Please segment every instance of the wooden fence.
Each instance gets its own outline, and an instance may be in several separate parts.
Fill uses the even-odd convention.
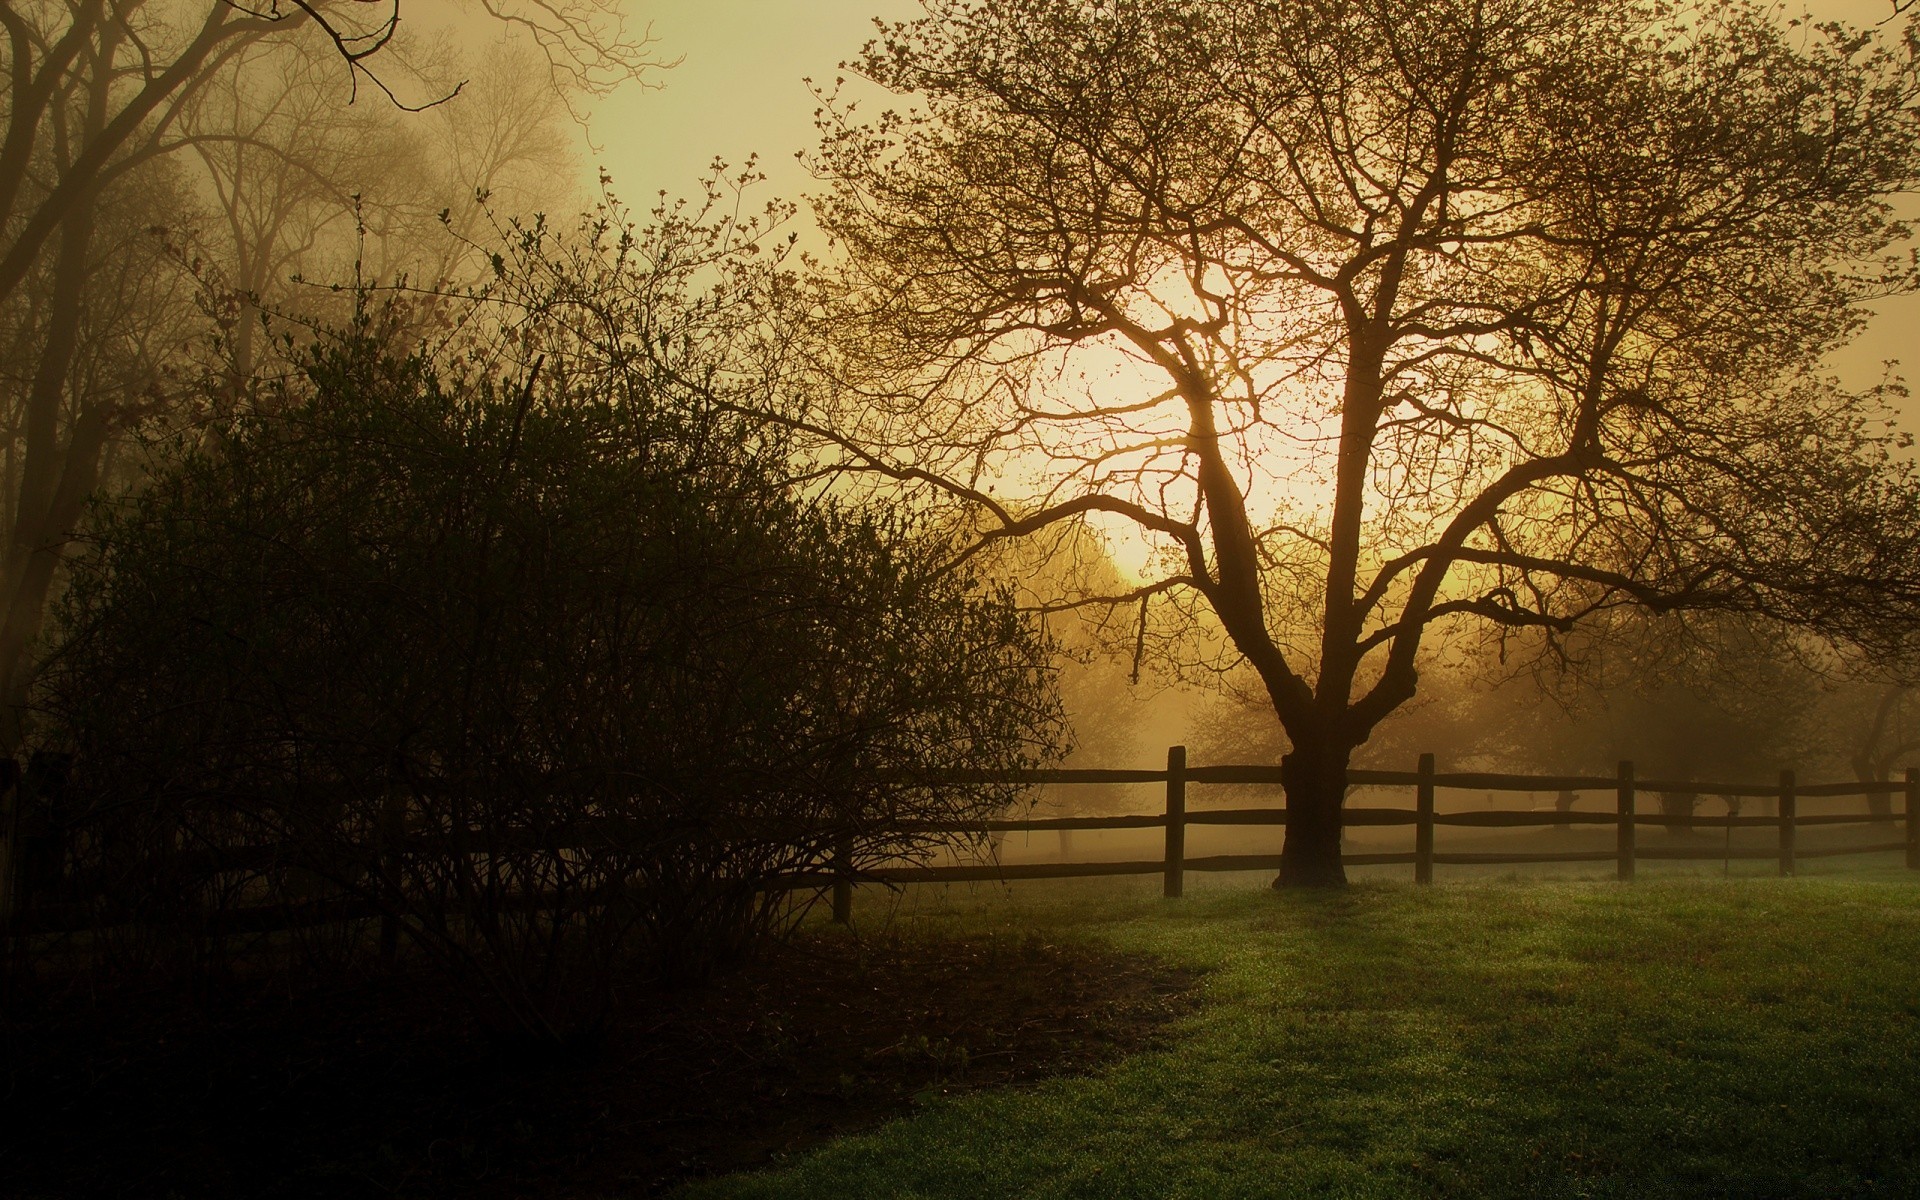
[[[1343,816],[1347,827],[1412,825],[1413,851],[1344,854],[1348,866],[1411,865],[1416,883],[1432,883],[1435,865],[1614,862],[1619,879],[1631,880],[1639,860],[1777,859],[1781,875],[1792,875],[1800,858],[1904,851],[1907,868],[1920,870],[1920,769],[1908,768],[1903,782],[1797,784],[1793,771],[1782,771],[1776,786],[1636,779],[1633,763],[1622,761],[1615,776],[1558,776],[1436,771],[1433,754],[1424,754],[1413,772],[1349,770],[1348,785],[1413,789],[1413,808],[1347,807]],[[1198,785],[1278,785],[1281,769],[1272,765],[1190,766],[1183,746],[1170,747],[1165,769],[1052,769],[958,776],[953,781],[1028,784],[1160,784],[1164,790],[1164,810],[1156,814],[1009,819],[962,824],[922,823],[901,826],[902,833],[986,833],[1163,829],[1165,850],[1161,858],[1131,861],[878,866],[854,871],[846,847],[820,870],[788,877],[793,888],[831,888],[835,920],[848,920],[854,883],[907,884],[1161,874],[1166,897],[1182,896],[1187,871],[1278,870],[1279,854],[1222,854],[1192,857],[1186,853],[1186,833],[1191,826],[1285,826],[1287,814],[1279,807],[1188,810],[1187,788]],[[1484,852],[1445,852],[1434,849],[1437,826],[1505,828],[1604,824],[1617,830],[1613,850]],[[21,865],[15,800],[19,773],[9,759],[0,764],[0,933],[51,932],[55,927],[15,908]],[[1442,788],[1488,792],[1613,792],[1614,812],[1509,810],[1439,812],[1434,799]],[[1639,845],[1638,829],[1678,823],[1719,828],[1770,828],[1777,831],[1777,844],[1764,849]],[[1677,816],[1638,812],[1641,792],[1772,799],[1778,803],[1775,815]],[[1811,826],[1895,822],[1902,826],[1900,840],[1806,850],[1797,845],[1797,830]],[[1801,815],[1797,805],[1802,798],[1887,795],[1904,794],[1903,812]],[[313,921],[251,908],[239,924],[260,932]],[[340,901],[319,906],[322,923],[378,914],[363,903]],[[237,862],[246,860],[245,847],[225,852]]]
[[[1438,773],[1433,754],[1422,754],[1413,772],[1350,769],[1348,786],[1409,787],[1414,790],[1414,808],[1346,807],[1345,826],[1415,826],[1412,852],[1343,854],[1347,866],[1412,865],[1416,883],[1431,884],[1435,865],[1614,862],[1618,879],[1632,880],[1639,860],[1777,859],[1780,875],[1793,875],[1801,858],[1904,851],[1907,868],[1920,870],[1920,769],[1908,768],[1903,782],[1797,784],[1794,771],[1781,771],[1777,785],[1636,779],[1633,762],[1623,760],[1614,776],[1543,776],[1479,772]],[[835,919],[844,922],[850,915],[852,882],[868,881],[892,884],[1162,874],[1164,896],[1181,897],[1187,871],[1278,870],[1280,854],[1186,855],[1186,829],[1192,825],[1285,826],[1287,813],[1278,807],[1188,810],[1187,790],[1190,785],[1281,784],[1280,767],[1267,765],[1189,766],[1184,746],[1170,747],[1165,770],[1047,769],[969,779],[1032,784],[1160,783],[1165,788],[1162,814],[988,821],[989,832],[1165,829],[1165,852],[1161,859],[1105,862],[883,867],[833,878]],[[1501,828],[1605,824],[1617,830],[1614,850],[1445,853],[1434,848],[1437,826]],[[1900,840],[1800,850],[1796,831],[1807,826],[1889,823],[1892,813],[1800,815],[1797,802],[1802,798],[1904,794]],[[1613,792],[1614,812],[1507,810],[1444,813],[1436,811],[1436,793],[1443,788],[1495,792]],[[1769,848],[1641,847],[1637,836],[1640,826],[1670,826],[1681,821],[1692,827],[1776,829],[1778,845]],[[1678,816],[1638,812],[1641,792],[1771,799],[1778,803],[1775,816]],[[916,826],[925,832],[964,831],[958,826]]]

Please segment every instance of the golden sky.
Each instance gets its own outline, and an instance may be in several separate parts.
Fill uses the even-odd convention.
[[[661,86],[650,90],[631,87],[595,108],[592,133],[601,150],[596,159],[608,168],[622,197],[638,207],[660,190],[687,193],[715,156],[737,165],[756,152],[769,178],[769,192],[797,197],[810,183],[792,156],[816,142],[812,117],[816,103],[803,80],[809,77],[830,86],[839,62],[854,57],[873,31],[872,17],[903,21],[921,13],[915,0],[647,0],[635,6],[635,17],[651,20],[657,54],[680,63],[654,76]]]

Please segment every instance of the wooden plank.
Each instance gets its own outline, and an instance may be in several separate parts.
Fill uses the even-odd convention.
[[[1255,764],[1224,764],[1208,766],[1188,766],[1185,779],[1190,783],[1203,784],[1265,784],[1278,785],[1282,783],[1281,768],[1277,765]]]
[[[1889,781],[1841,781],[1821,784],[1799,784],[1796,789],[1797,797],[1833,797],[1889,795],[1904,791],[1904,783]]]
[[[1235,855],[1216,855],[1188,859],[1186,865],[1188,870],[1210,872],[1252,871],[1278,871],[1282,866],[1281,854],[1239,854]]]
[[[992,882],[1157,874],[1164,871],[1164,861],[1060,864],[980,864],[937,867],[882,868],[859,875],[853,882],[914,883]],[[381,918],[385,911],[369,901],[350,897],[291,905],[272,905],[228,910],[211,917],[209,927],[224,933],[260,933]],[[81,909],[24,912],[10,934],[25,935],[96,930],[130,923],[125,917],[110,918]],[[1603,862],[1617,857],[1613,851],[1545,853],[1435,853],[1435,863],[1459,865],[1515,865],[1529,863]],[[1681,861],[1772,858],[1777,852],[1771,849],[1659,848],[1639,849],[1638,858]],[[1184,859],[1184,870],[1218,872],[1278,869],[1279,854],[1212,856]],[[1903,840],[1798,852],[1802,858],[1900,852],[1908,844]],[[1417,852],[1343,855],[1343,863],[1349,866],[1417,864]],[[779,888],[823,887],[838,884],[840,878],[830,871],[788,875],[770,885]],[[541,907],[551,896],[516,897],[515,907]]]
[[[1239,855],[1223,855],[1187,859],[1188,870],[1221,871],[1274,870],[1280,869],[1282,856],[1278,854],[1243,854]],[[1342,862],[1344,866],[1404,865],[1412,862],[1415,856],[1409,852],[1342,854]]]
[[[1243,808],[1239,809],[1189,810],[1185,819],[1187,824],[1221,825],[1280,826],[1287,824],[1287,814],[1283,808]],[[1414,824],[1417,818],[1412,810],[1393,808],[1357,807],[1342,810],[1343,823],[1348,826],[1392,826]]]
[[[1778,828],[1780,818],[1771,816],[1741,816],[1735,817],[1721,816],[1694,816],[1686,819],[1691,825],[1715,828]],[[1796,815],[1797,826],[1864,824],[1888,823],[1892,818],[1867,813],[1861,814],[1836,814]],[[1675,824],[1676,818],[1658,814],[1640,814],[1635,818],[1638,825],[1660,827]],[[1777,796],[1777,791],[1768,794]]]
[[[1637,786],[1641,792],[1670,792],[1686,794],[1758,798],[1772,798],[1778,795],[1777,785],[1741,783],[1719,783],[1681,780],[1640,780]]]
[[[851,878],[853,871],[854,843],[850,833],[844,833],[836,838],[833,859],[835,877],[832,892],[832,920],[834,924],[847,925],[851,920]]]
[[[1906,864],[1909,870],[1920,870],[1920,768],[1908,767],[1905,772],[1905,810]]]
[[[1780,855],[1777,847],[1756,848],[1670,847],[1643,847],[1638,849],[1638,858],[1670,861],[1777,860]],[[1811,849],[1796,848],[1795,859],[1885,852],[1902,848],[1905,842],[1884,842],[1852,847]]]
[[[1281,769],[1273,765],[1226,765],[1188,766],[1186,777],[1189,783],[1224,784],[1282,784]],[[1416,787],[1420,778],[1417,772],[1349,768],[1347,782],[1349,787]],[[1460,775],[1436,777],[1440,779],[1458,779],[1467,781],[1452,786],[1480,786],[1474,780],[1484,779],[1520,780],[1532,777],[1505,775]],[[1519,790],[1538,790],[1544,785],[1536,784]],[[1551,777],[1545,782],[1555,782]]]
[[[1185,814],[1185,822],[1189,825],[1284,826],[1288,816],[1283,808],[1242,808],[1236,809],[1191,810]]]
[[[1796,810],[1796,794],[1794,773],[1788,769],[1780,772],[1779,795],[1779,875],[1791,876],[1795,870]]]
[[[1010,819],[994,819],[972,822],[902,822],[893,827],[904,833],[1038,832],[1066,830],[1105,830],[1159,828],[1165,825],[1164,814],[1133,814],[1116,816]]]
[[[384,897],[388,903],[397,903],[403,889],[402,858],[406,831],[407,797],[400,789],[393,788],[383,797],[379,823],[378,865]],[[385,912],[380,916],[379,941],[379,956],[382,964],[391,968],[397,956],[400,924],[393,912]]]
[[[1064,768],[1037,768],[1019,771],[951,771],[923,777],[878,775],[882,782],[923,783],[930,786],[946,784],[1026,784],[1030,785],[1063,784],[1162,783],[1165,779],[1165,771],[1155,769]]]
[[[1430,753],[1423,753],[1418,757],[1416,795],[1415,883],[1419,885],[1430,885],[1433,879],[1435,807],[1435,756]]]
[[[213,934],[265,933],[380,918],[384,911],[370,901],[350,897],[288,905],[263,905],[223,910],[207,916],[205,924],[206,931]],[[78,905],[21,912],[8,935],[22,937],[52,934],[95,932],[140,925],[132,913],[103,914]]]
[[[1859,854],[1883,853],[1903,850],[1906,844],[1904,840],[1899,841],[1884,841],[1851,846],[1810,848],[1800,847],[1796,849],[1796,858],[1814,858],[1835,857]]]
[[[1622,881],[1630,881],[1635,877],[1636,833],[1635,819],[1636,795],[1634,764],[1629,760],[1623,760],[1618,764],[1616,789],[1617,845],[1617,878]]]
[[[1690,861],[1778,858],[1783,873],[1792,873],[1798,859],[1905,851],[1907,865],[1920,871],[1920,768],[1908,769],[1901,783],[1844,781],[1796,787],[1792,772],[1783,772],[1778,787],[1693,781],[1636,780],[1631,762],[1623,762],[1616,777],[1540,776],[1479,772],[1438,773],[1426,754],[1415,772],[1352,770],[1347,779],[1354,786],[1412,786],[1416,791],[1414,808],[1358,807],[1345,810],[1345,823],[1356,826],[1416,825],[1415,851],[1342,856],[1347,865],[1414,864],[1416,880],[1430,882],[1433,863],[1506,864],[1618,860],[1621,879],[1632,879],[1637,858]],[[939,780],[898,775],[901,783],[1164,783],[1167,806],[1163,814],[906,823],[898,828],[903,835],[1165,828],[1167,849],[1161,861],[884,867],[861,875],[846,868],[851,853],[842,841],[828,864],[773,881],[768,887],[833,887],[836,917],[846,919],[852,883],[995,881],[1162,873],[1165,893],[1179,896],[1188,870],[1245,871],[1275,869],[1279,854],[1185,856],[1185,825],[1285,826],[1286,812],[1278,807],[1186,811],[1186,783],[1280,784],[1280,767],[1270,764],[1189,766],[1182,747],[1170,747],[1167,770],[1051,769],[1017,772],[950,773]],[[1771,849],[1637,845],[1636,827],[1670,825],[1668,817],[1636,812],[1637,794],[1645,789],[1732,796],[1779,796],[1779,817],[1695,817],[1692,824],[1714,828],[1778,827],[1780,845]],[[1434,854],[1431,830],[1438,825],[1492,828],[1616,824],[1618,850]],[[1876,824],[1890,819],[1873,813],[1798,815],[1799,796],[1869,796],[1905,792],[1903,840],[1801,850],[1796,840],[1799,826]],[[1440,787],[1494,791],[1590,791],[1612,786],[1616,792],[1615,813],[1501,810],[1443,814],[1433,811],[1432,794]],[[359,898],[343,897],[300,904],[226,910],[209,918],[217,928],[234,932],[267,931],[382,917],[383,910]],[[291,846],[266,844],[180,850],[181,865],[209,874],[271,870],[293,862]],[[410,833],[383,821],[368,866],[389,881],[396,847],[411,855],[462,853],[447,834]],[[133,914],[108,914],[74,907],[21,915],[14,932],[97,929],[127,923]],[[719,839],[779,836],[785,825],[775,823],[769,832],[745,825],[702,835]],[[515,909],[552,906],[554,896],[531,893],[506,898]],[[561,851],[570,847],[517,839],[502,852]],[[382,923],[382,946],[393,940],[391,916]],[[0,830],[16,806],[0,810]],[[0,769],[0,791],[13,778]]]
[[[1585,851],[1581,852],[1501,853],[1481,853],[1439,852],[1434,855],[1434,861],[1443,864],[1483,864],[1490,865],[1555,862],[1602,862],[1615,860],[1617,856],[1614,851]]]
[[[964,882],[1033,879],[1073,878],[1162,873],[1165,867],[1162,860],[1040,864],[989,864],[928,867],[877,868],[861,873],[857,882],[912,883]]]
[[[1347,774],[1347,781],[1350,786],[1363,786],[1416,787],[1419,782],[1418,772],[1359,769],[1350,768]]]
[[[945,772],[938,775],[902,777],[898,781],[931,785],[987,783],[1030,784],[1123,783],[1160,783],[1166,780],[1166,771],[1148,769],[1039,768],[1022,771]],[[1618,788],[1615,777],[1535,775],[1494,772],[1454,772],[1434,775],[1435,787],[1491,791],[1604,791]],[[1778,795],[1777,786],[1763,783],[1649,779],[1637,781],[1638,792],[1667,791],[1712,796],[1771,798]],[[1185,778],[1188,784],[1282,784],[1281,767],[1273,764],[1188,765]],[[1903,783],[1841,781],[1800,787],[1800,796],[1840,796],[1890,794],[1903,790]],[[1347,771],[1348,786],[1417,787],[1421,781],[1417,771],[1395,771],[1354,768]]]
[[[1511,810],[1490,810],[1478,812],[1441,813],[1433,816],[1433,823],[1440,825],[1471,827],[1517,827],[1574,824],[1615,825],[1620,820],[1616,814],[1545,811]]]
[[[1342,854],[1342,864],[1348,866],[1391,865],[1404,865],[1414,863],[1416,856],[1413,852],[1388,852],[1384,853]]]
[[[1163,873],[1163,861],[1116,861],[1087,863],[987,864],[928,867],[878,868],[861,874],[855,881],[893,884],[1054,879]],[[1185,858],[1184,870],[1211,872],[1279,869],[1281,858],[1280,854],[1238,854]],[[1391,853],[1343,855],[1342,862],[1351,866],[1407,864],[1413,862],[1413,853]],[[795,876],[792,886],[806,886],[806,876]]]
[[[20,765],[16,758],[0,758],[0,936],[16,929],[16,920],[19,915],[18,881],[24,857],[20,845]]]
[[[1356,807],[1343,810],[1343,823],[1350,826],[1400,826],[1418,824],[1418,811],[1398,808]]]
[[[1884,824],[1891,823],[1891,816],[1866,813],[1860,814],[1817,814],[1813,815],[1797,814],[1795,820],[1798,827],[1839,825]],[[1803,798],[1806,794],[1805,789],[1796,789],[1796,796]]]
[[[1185,786],[1186,748],[1183,744],[1169,747],[1166,777],[1164,866],[1163,873],[1163,898],[1179,898],[1183,895],[1185,846]]]
[[[969,826],[957,823],[946,829],[929,825],[929,832],[964,832],[975,829],[999,832],[1038,832],[1062,830],[1109,830],[1159,828],[1165,824],[1164,814],[1127,814],[1116,816],[1048,818],[1021,820],[990,820]]]
[[[1538,776],[1503,773],[1475,772],[1438,773],[1434,778],[1436,787],[1487,791],[1573,791],[1610,789],[1616,786],[1618,780],[1602,777],[1570,776]]]

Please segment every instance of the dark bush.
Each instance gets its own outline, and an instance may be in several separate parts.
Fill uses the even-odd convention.
[[[463,973],[527,1029],[548,1037],[597,1023],[625,964],[662,978],[694,977],[784,925],[797,909],[783,878],[836,861],[929,852],[952,837],[898,832],[902,821],[976,821],[1005,809],[1013,788],[933,783],[942,771],[1029,766],[1058,750],[1049,646],[1004,594],[946,566],[947,544],[909,516],[853,506],[791,483],[796,451],[771,427],[666,374],[528,370],[513,378],[445,372],[420,355],[394,355],[365,320],[346,336],[320,341],[274,407],[168,456],[139,496],[100,512],[90,553],[77,560],[41,696],[42,741],[74,755],[64,806],[70,901],[96,913],[106,946],[143,961],[163,953],[217,962],[263,903],[298,927],[291,948],[325,961],[380,958],[380,929]]]

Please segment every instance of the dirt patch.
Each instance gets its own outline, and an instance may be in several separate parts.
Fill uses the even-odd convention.
[[[452,999],[420,979],[407,986],[341,985],[319,994],[186,1006],[124,995],[7,1030],[0,1087],[0,1172],[13,1196],[588,1196],[655,1193],[687,1178],[751,1168],[907,1111],[930,1095],[1088,1070],[1149,1045],[1168,1021],[1192,1005],[1194,975],[1155,961],[1036,941],[854,941],[818,936],[800,940],[704,989],[635,995],[602,1043],[566,1062],[475,1030]]]

